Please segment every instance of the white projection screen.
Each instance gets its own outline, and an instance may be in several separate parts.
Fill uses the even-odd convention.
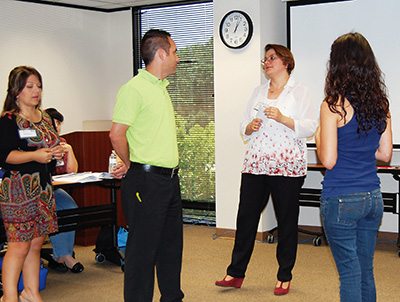
[[[310,87],[318,105],[324,98],[324,83],[331,44],[338,36],[353,31],[358,32],[365,36],[373,49],[379,65],[384,74],[389,97],[392,115],[393,139],[395,147],[400,147],[400,37],[400,0],[345,0],[341,1],[291,1],[287,3],[288,17],[288,46],[292,51],[295,58],[296,67],[293,73],[296,79]]]

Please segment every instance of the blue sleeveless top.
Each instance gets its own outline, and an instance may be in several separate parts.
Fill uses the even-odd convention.
[[[352,119],[345,125],[338,129],[338,155],[336,165],[330,170],[327,169],[323,182],[322,197],[334,197],[345,194],[373,191],[380,188],[380,180],[377,175],[376,160],[375,154],[379,145],[379,141],[381,136],[376,128],[373,128],[366,133],[361,130],[359,135],[357,132],[358,124],[354,113]]]

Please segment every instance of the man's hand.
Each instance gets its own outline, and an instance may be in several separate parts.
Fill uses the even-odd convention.
[[[111,174],[114,178],[121,179],[127,173],[128,169],[128,167],[122,162],[118,162],[111,173]]]

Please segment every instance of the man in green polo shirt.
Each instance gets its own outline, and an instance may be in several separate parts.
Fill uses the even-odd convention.
[[[174,112],[167,88],[169,81],[165,78],[175,72],[179,60],[175,43],[167,32],[160,30],[150,30],[144,36],[141,42],[140,54],[147,68],[138,71],[137,75],[119,89],[113,116],[113,122],[110,137],[114,149],[124,164],[116,175],[126,173],[122,180],[121,187],[122,206],[129,228],[125,259],[124,296],[126,302],[151,302],[153,297],[155,267],[157,272],[158,285],[161,295],[161,301],[170,302],[181,302],[184,295],[181,289],[181,274],[183,239],[182,212],[179,178],[177,174],[179,161]]]

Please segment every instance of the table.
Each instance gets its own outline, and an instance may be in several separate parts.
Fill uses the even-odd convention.
[[[74,209],[57,211],[58,222],[59,226],[59,232],[64,232],[97,226],[110,225],[117,225],[116,202],[116,192],[119,187],[120,189],[120,180],[116,179],[103,179],[95,182],[75,183],[67,183],[53,182],[54,189],[61,188],[72,189],[76,187],[80,187],[90,185],[96,185],[110,189],[110,203],[105,205],[101,205],[81,207]]]
[[[53,182],[54,189],[60,188],[69,189],[90,185],[96,185],[110,189],[110,204],[102,205],[80,207],[73,209],[63,210],[57,211],[59,233],[100,226],[111,225],[112,227],[112,241],[113,243],[112,248],[119,252],[117,237],[118,232],[117,219],[116,192],[119,187],[120,189],[120,180],[116,179],[104,179],[97,181],[93,181],[81,183],[59,182]],[[52,248],[42,248],[40,257],[48,261],[53,261],[52,256]],[[96,257],[96,261],[100,263],[104,262],[105,258],[101,262],[97,253]]]

